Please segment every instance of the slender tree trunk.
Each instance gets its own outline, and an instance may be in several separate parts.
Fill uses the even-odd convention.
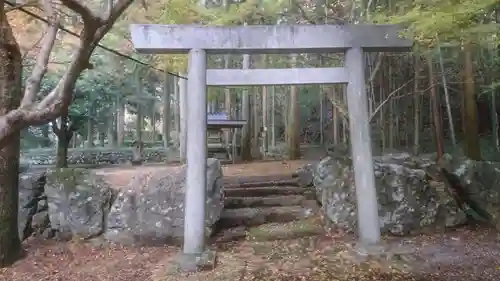
[[[174,119],[174,124],[175,130],[177,137],[175,145],[178,147],[180,145],[179,141],[180,135],[180,111],[179,96],[178,77],[173,76],[175,77],[172,77],[172,85],[174,96],[174,103],[172,107]]]
[[[231,97],[231,92],[230,88],[226,87],[224,90],[224,107],[225,111],[228,116],[229,119],[233,119],[233,114],[231,113],[232,109],[231,102],[232,104]],[[230,147],[229,146],[232,141],[231,135],[229,130],[225,130],[224,133],[224,138],[226,147]],[[224,55],[224,68],[227,69],[230,67],[231,63],[231,56],[229,55]],[[231,156],[235,158],[235,155]]]
[[[413,145],[413,154],[418,155],[420,151],[420,131],[421,123],[420,125],[421,103],[421,99],[420,84],[419,86],[420,81],[421,63],[421,59],[419,54],[414,54],[414,82],[413,105],[414,112],[413,117],[414,122]]]
[[[49,126],[46,124],[47,125],[43,125],[40,127],[42,131],[43,139],[43,143],[42,141],[41,147],[48,148],[46,147],[50,147],[51,143],[49,136]]]
[[[430,93],[431,103],[431,109],[433,120],[433,125],[436,144],[437,157],[438,159],[442,157],[444,153],[444,147],[443,143],[444,139],[441,121],[440,107],[439,102],[439,98],[437,95],[436,85],[434,77],[433,62],[431,56],[429,56],[428,59],[429,76],[429,80],[431,95]]]
[[[380,129],[380,140],[381,152],[383,153],[387,148],[387,140],[386,133],[387,123],[386,119],[387,115],[387,107],[383,106],[380,111],[379,117]],[[380,90],[379,91],[379,102],[383,102],[385,99],[384,92],[385,94],[384,83],[384,78],[383,80],[385,70],[382,66],[379,72],[378,78]]]
[[[464,134],[465,144],[464,151],[466,156],[474,160],[480,160],[481,156],[478,132],[477,115],[477,108],[474,84],[474,74],[472,56],[472,47],[470,42],[465,42],[464,47],[464,78],[465,82],[464,101]]]
[[[187,120],[188,98],[187,93],[187,79],[178,79],[179,91],[179,113],[180,123],[179,146],[179,155],[181,163],[186,163],[186,156],[187,129],[188,125]],[[180,73],[180,76],[185,77],[187,76],[187,73]]]
[[[388,145],[390,150],[394,149],[395,128],[394,119],[394,107],[395,103],[394,99],[391,98],[389,101],[389,105],[388,114],[389,115],[388,122],[388,128],[389,132],[388,141]],[[386,57],[388,64],[388,89],[387,94],[389,94],[394,90],[393,85],[393,78],[392,67],[390,63],[390,57]]]
[[[100,147],[104,147],[105,146],[106,132],[101,129],[101,130],[98,131],[98,137],[99,145]]]
[[[493,134],[496,150],[500,152],[500,146],[499,129],[500,131],[499,122],[499,116],[497,110],[497,104],[496,99],[499,92],[500,87],[498,86],[495,88],[493,88],[491,103],[492,109],[492,126]],[[494,70],[493,81],[500,81],[500,64],[497,64],[497,66]],[[497,4],[495,11],[495,22],[500,25],[500,4]],[[492,58],[496,58],[496,59],[500,58],[500,43],[496,46],[496,50],[494,50]],[[497,37],[500,37],[500,30],[497,31]]]
[[[297,160],[300,156],[300,115],[299,94],[299,90],[296,85],[292,85],[290,92],[289,115],[287,127],[288,131],[288,155],[290,160]],[[293,53],[291,60],[292,68],[296,67],[297,59],[297,55]]]
[[[333,125],[332,129],[333,137],[333,144],[337,146],[340,142],[340,132],[341,124],[342,120],[341,116],[339,116],[338,108],[332,104],[332,119]],[[333,99],[333,101],[338,102],[342,100],[342,93],[337,90],[339,90],[337,86],[333,85],[332,84],[329,88],[331,92],[330,93]]]
[[[263,85],[262,90],[262,129],[263,127],[262,136],[262,151],[265,156],[266,152],[267,154],[269,141],[268,140],[269,121],[268,112],[269,107],[268,106],[268,87]]]
[[[136,137],[135,135],[136,141],[142,141],[143,139],[143,133],[142,135],[143,127],[143,112],[142,105],[138,104],[137,105],[136,124]]]
[[[173,81],[172,80],[170,76],[166,71],[165,73],[163,91],[163,118],[162,122],[163,128],[163,143],[164,149],[168,149],[169,145],[170,135],[170,119],[171,97],[170,88]]]
[[[116,118],[115,112],[116,110],[116,104],[114,104],[113,107],[114,111],[110,116],[108,119],[107,130],[108,147],[116,147],[116,134],[115,130],[116,126],[115,122]]]
[[[18,132],[10,137],[6,145],[0,151],[0,268],[9,265],[20,257],[21,249],[21,244],[18,229],[18,183],[20,143],[20,133]],[[22,60],[19,47],[13,35],[5,14],[3,1],[1,1],[0,6],[0,115],[4,115],[19,106],[22,95],[21,83],[22,71]]]
[[[157,133],[156,122],[157,122],[156,117],[156,102],[157,101],[153,100],[151,110],[151,114],[150,118],[151,124],[151,140],[153,144],[153,146],[156,146],[157,137]]]
[[[117,146],[120,147],[123,145],[125,132],[124,130],[125,128],[125,98],[122,97],[118,102],[117,117],[116,127],[117,135]]]
[[[259,106],[260,100],[259,95],[260,97],[260,91],[259,93],[260,88],[256,87],[254,89],[253,87],[252,100],[252,132],[253,130],[252,137],[252,156],[258,159],[260,158],[259,134],[260,136],[260,115]]]
[[[60,123],[59,128],[54,120],[53,127],[53,131],[56,135],[58,139],[57,145],[56,166],[58,168],[68,168],[68,152],[70,140],[70,133],[68,130],[68,119],[67,114],[63,114],[60,119]]]
[[[349,124],[344,118],[341,119],[342,125],[342,134],[343,144],[347,144],[350,139]],[[345,104],[347,104],[347,87],[344,85],[342,85],[341,88],[340,97],[341,95],[341,101]]]
[[[92,118],[93,114],[91,113],[89,117],[88,115],[87,130],[87,138],[86,147],[89,148],[93,147],[94,145],[93,140],[94,142],[94,121]],[[93,108],[91,108],[90,107],[89,112],[93,112]]]
[[[447,113],[448,120],[450,132],[451,137],[453,146],[456,146],[456,136],[454,126],[453,118],[451,109],[450,98],[448,89],[448,85],[446,77],[444,62],[443,56],[442,55],[441,48],[438,44],[439,57],[439,61],[441,70],[441,75],[443,88],[444,90],[445,98]]]
[[[241,150],[241,156],[242,160],[247,161],[251,160],[252,156],[251,151],[251,129],[250,122],[251,124],[250,115],[250,100],[249,91],[247,88],[243,90],[241,103],[242,111],[242,119],[248,123],[243,127],[241,137],[242,137]],[[249,69],[250,63],[250,55],[246,54],[243,57],[243,64],[242,69]]]
[[[271,147],[275,148],[276,146],[276,126],[275,122],[276,108],[276,87],[274,86],[270,86],[271,94],[271,126]]]

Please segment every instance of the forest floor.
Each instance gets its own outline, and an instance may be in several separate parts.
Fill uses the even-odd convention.
[[[11,267],[0,269],[0,281],[155,281],[241,281],[245,280],[280,281],[297,281],[301,280],[328,281],[343,280],[390,281],[449,281],[500,280],[500,241],[497,232],[489,229],[467,227],[443,233],[401,238],[386,238],[387,245],[403,245],[414,253],[411,259],[401,257],[399,261],[394,259],[389,262],[377,259],[361,263],[353,263],[352,250],[355,240],[354,236],[334,233],[306,238],[265,242],[245,241],[210,245],[217,253],[217,264],[214,270],[192,275],[169,275],[169,270],[181,249],[172,246],[158,247],[128,247],[106,243],[100,238],[84,242],[80,241],[61,242],[33,237],[24,242],[26,256]],[[280,174],[290,174],[309,161],[280,161],[260,163],[229,165],[224,167],[224,176],[262,176]],[[115,179],[123,179],[130,172],[126,169],[117,170],[111,169],[101,169],[103,173],[112,174]],[[143,167],[142,169],[157,169],[154,167]]]
[[[388,239],[389,244],[402,242],[416,252],[416,257],[410,263],[412,273],[405,273],[396,267],[391,269],[385,264],[375,261],[359,264],[352,264],[347,251],[354,240],[351,236],[319,236],[285,241],[259,242],[246,241],[228,244],[212,245],[217,251],[218,261],[216,269],[189,276],[167,275],[172,261],[177,255],[180,249],[173,247],[126,247],[105,244],[97,241],[89,242],[61,242],[32,239],[25,243],[27,256],[9,268],[0,270],[0,280],[5,281],[49,281],[175,281],[226,281],[258,280],[267,281],[297,281],[301,280],[322,281],[347,281],[358,280],[375,281],[379,280],[408,281],[414,280],[425,281],[447,281],[500,280],[500,245],[496,233],[485,229],[465,228],[443,234],[406,238]]]

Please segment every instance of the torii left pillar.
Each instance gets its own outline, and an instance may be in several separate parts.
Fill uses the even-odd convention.
[[[186,107],[187,111],[187,124],[186,157],[187,168],[186,169],[184,232],[184,236],[183,251],[177,263],[177,268],[182,271],[193,272],[198,270],[206,265],[212,264],[215,260],[214,253],[205,249],[205,213],[207,177],[206,165],[199,165],[207,162],[207,129],[206,125],[207,121],[206,60],[206,52],[202,49],[191,49],[189,53],[187,91],[188,95],[185,102],[189,101]]]

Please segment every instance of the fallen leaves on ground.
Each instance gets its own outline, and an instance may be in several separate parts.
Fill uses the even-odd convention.
[[[500,248],[496,232],[484,229],[462,229],[444,234],[406,238],[392,238],[385,240],[388,245],[403,245],[415,250],[417,259],[387,262],[383,259],[370,259],[363,262],[354,262],[347,255],[354,240],[349,236],[340,237],[320,236],[283,241],[261,242],[247,241],[229,244],[211,245],[218,250],[218,264],[215,270],[203,272],[192,275],[168,275],[171,263],[180,250],[173,247],[127,247],[91,242],[61,242],[32,239],[25,244],[27,256],[10,267],[0,270],[0,280],[5,281],[59,281],[214,281],[363,281],[479,281],[500,280]],[[399,267],[390,268],[397,263],[413,263],[407,272]]]

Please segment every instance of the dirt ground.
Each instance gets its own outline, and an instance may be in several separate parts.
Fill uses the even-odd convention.
[[[345,256],[353,240],[351,236],[325,236],[284,241],[264,242],[255,242],[247,241],[229,244],[211,245],[218,252],[218,263],[215,270],[189,276],[168,276],[171,263],[180,250],[173,247],[122,247],[114,245],[107,245],[99,241],[87,242],[67,242],[43,241],[33,238],[25,243],[26,257],[9,268],[0,269],[0,280],[5,281],[131,281],[181,281],[206,280],[231,281],[252,280],[287,281],[312,280],[317,281],[354,280],[443,281],[500,280],[500,246],[496,234],[488,230],[466,228],[444,234],[408,238],[388,239],[389,244],[402,243],[416,250],[417,256],[404,262],[412,265],[414,273],[408,273],[396,268],[391,269],[379,262],[371,262],[358,265],[350,264]]]

